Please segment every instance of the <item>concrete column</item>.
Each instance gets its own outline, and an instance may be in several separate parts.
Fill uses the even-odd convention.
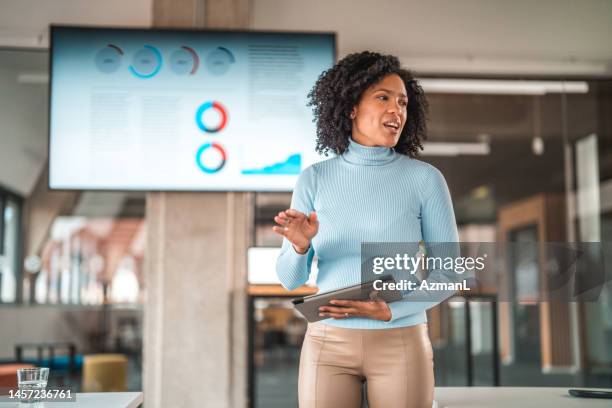
[[[147,248],[145,258],[145,278],[146,292],[145,309],[143,386],[147,408],[186,407],[247,407],[247,343],[247,297],[246,254],[253,228],[252,193],[175,193],[157,192],[147,194]],[[153,0],[154,25],[160,27],[210,27],[248,28],[249,1],[159,0]]]

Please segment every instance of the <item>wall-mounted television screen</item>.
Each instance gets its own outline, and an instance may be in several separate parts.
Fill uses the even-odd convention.
[[[51,32],[50,118],[49,135],[49,188],[62,190],[245,191],[291,191],[300,171],[310,164],[322,159],[315,151],[315,127],[311,108],[307,106],[307,95],[320,74],[333,65],[335,58],[335,35],[331,33],[295,33],[287,32],[120,29],[53,26]]]

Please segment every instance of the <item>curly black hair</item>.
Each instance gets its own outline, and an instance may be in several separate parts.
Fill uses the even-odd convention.
[[[350,115],[352,108],[358,104],[362,95],[367,88],[377,83],[390,74],[397,74],[403,81],[408,94],[407,120],[394,151],[415,158],[423,148],[422,143],[426,138],[427,129],[426,125],[428,106],[423,90],[414,78],[413,73],[401,67],[397,57],[368,51],[348,55],[331,68],[320,75],[312,90],[308,94],[309,101],[308,106],[312,106],[317,132],[316,151],[326,155],[330,150],[337,154],[341,154],[348,148],[352,125]]]

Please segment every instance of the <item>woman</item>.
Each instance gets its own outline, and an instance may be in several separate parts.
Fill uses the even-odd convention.
[[[336,157],[310,166],[302,172],[294,189],[291,208],[276,215],[273,230],[285,238],[277,264],[277,274],[287,290],[297,288],[307,281],[313,256],[319,257],[317,285],[322,293],[360,282],[360,250],[362,242],[458,242],[457,230],[449,192],[442,174],[432,166],[416,159],[426,135],[426,98],[409,70],[402,69],[396,57],[369,52],[350,54],[320,76],[309,96],[317,124],[317,152],[334,151]],[[425,310],[438,302],[399,301],[388,304],[382,301],[337,301],[320,309],[322,321],[309,324],[301,353],[299,375],[299,407],[304,408],[356,408],[361,406],[361,384],[366,381],[369,408],[406,407],[432,407],[434,385],[432,348],[428,337]]]

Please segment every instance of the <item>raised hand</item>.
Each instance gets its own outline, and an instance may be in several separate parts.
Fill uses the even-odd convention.
[[[308,251],[312,238],[318,233],[319,223],[316,213],[313,212],[308,216],[294,209],[289,209],[280,212],[274,217],[274,221],[279,225],[272,227],[273,231],[285,237],[292,243],[294,248],[297,252],[302,254]]]

